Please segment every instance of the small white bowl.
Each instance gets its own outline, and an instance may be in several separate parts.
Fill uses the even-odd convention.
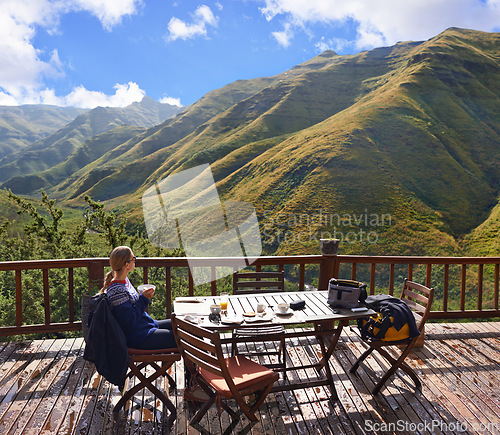
[[[137,292],[142,295],[143,291],[147,290],[151,288],[155,290],[156,290],[156,286],[152,284],[142,284],[137,287]]]

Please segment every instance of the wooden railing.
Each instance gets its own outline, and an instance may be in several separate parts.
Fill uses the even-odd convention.
[[[346,255],[332,256],[310,255],[306,256],[272,256],[246,259],[256,270],[272,267],[281,270],[295,268],[294,274],[299,291],[305,289],[307,281],[312,280],[321,289],[326,289],[331,276],[362,280],[369,283],[369,293],[383,292],[399,296],[400,285],[404,277],[435,287],[437,296],[431,314],[431,319],[500,318],[499,301],[499,283],[500,257],[428,257],[396,256],[350,256]],[[0,336],[23,334],[74,331],[81,330],[81,320],[75,317],[82,289],[75,290],[75,270],[83,269],[87,279],[85,292],[95,293],[102,284],[104,273],[108,268],[108,258],[92,258],[88,259],[76,259],[0,262],[0,273],[13,273],[13,282],[15,286],[15,320],[9,324],[0,326]],[[150,271],[154,268],[164,269],[166,317],[171,314],[172,298],[172,270],[181,268],[188,277],[188,294],[193,296],[195,287],[190,268],[202,267],[209,270],[213,278],[209,287],[211,295],[217,294],[217,269],[222,267],[236,269],[242,262],[237,258],[198,258],[171,257],[167,258],[137,258],[136,267],[142,270],[142,281],[150,282]],[[23,283],[23,271],[38,270],[42,274],[44,324],[26,325],[22,315],[26,307],[24,292],[30,291]],[[51,270],[66,270],[67,302],[68,319],[54,324],[51,314],[51,286],[49,275]],[[0,289],[1,294],[6,294],[6,289]],[[458,307],[451,307],[451,302],[456,303]],[[475,307],[470,307],[472,301]],[[489,301],[486,307],[485,300]]]

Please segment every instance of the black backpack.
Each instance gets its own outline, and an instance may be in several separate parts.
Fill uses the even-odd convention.
[[[415,320],[413,313],[404,301],[389,295],[380,294],[368,296],[365,301],[365,305],[378,313],[368,318],[361,318],[357,321],[360,332],[363,339],[372,338],[378,339],[383,341],[394,342],[405,340],[420,335]]]

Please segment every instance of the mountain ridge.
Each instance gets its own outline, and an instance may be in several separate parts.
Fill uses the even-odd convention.
[[[159,103],[149,97],[144,97],[141,102],[137,102],[123,108],[98,107],[87,111],[79,115],[68,124],[52,135],[28,146],[16,153],[10,153],[0,160],[0,181],[5,181],[11,178],[42,171],[57,165],[69,157],[84,140],[97,135],[121,125],[132,125],[146,127],[150,127],[160,123],[169,117],[173,116],[181,110],[180,107]]]
[[[326,52],[277,76],[236,82],[210,93],[174,117],[123,142],[80,169],[71,180],[50,188],[50,193],[75,205],[81,204],[82,195],[87,194],[130,218],[135,225],[141,226],[140,196],[153,183],[176,172],[201,164],[210,163],[222,200],[249,201],[264,218],[260,229],[266,232],[263,249],[267,253],[318,253],[319,234],[358,236],[356,243],[345,242],[345,253],[426,255],[462,253],[466,247],[472,251],[481,238],[478,232],[498,202],[500,152],[500,34],[452,28],[426,41],[411,41],[347,56]],[[316,215],[322,210],[327,216],[346,215],[343,222],[335,220],[321,224],[282,222],[276,216]],[[391,224],[384,226],[359,226],[350,217],[361,213],[392,216]],[[376,243],[358,241],[363,232],[377,234]],[[278,234],[289,236],[279,240]]]
[[[74,118],[88,110],[70,107],[62,107],[46,105],[23,105],[21,106],[0,106],[0,159],[7,155],[49,136],[73,120]]]

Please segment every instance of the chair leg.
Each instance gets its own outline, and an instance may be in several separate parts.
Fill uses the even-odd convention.
[[[196,414],[195,415],[190,421],[190,425],[194,425],[199,422],[208,410],[215,402],[217,395],[213,393],[212,393],[211,397],[205,402],[203,404]]]
[[[256,411],[255,405],[251,408],[247,405],[242,396],[240,401],[238,398],[234,397],[236,401],[240,408],[247,417],[249,420],[253,422],[258,420],[257,416],[255,414],[255,409]],[[266,396],[261,396],[262,400],[262,402],[265,397]]]
[[[238,350],[237,343],[235,342],[233,343],[231,343],[231,356],[234,356],[238,354]],[[235,338],[233,334],[232,337],[233,338]]]
[[[267,396],[271,390],[273,383],[271,383],[263,390],[261,390],[261,393],[256,397],[256,401],[250,410],[253,414],[257,411],[257,410],[262,404]]]
[[[236,413],[224,402],[223,403],[222,401],[221,406],[231,417],[233,421],[236,421],[241,417]]]
[[[280,342],[280,352],[282,360],[281,363],[282,363],[283,373],[283,380],[287,381],[285,380],[287,379],[286,372],[286,354],[285,339],[283,338]]]
[[[350,369],[350,373],[354,373],[357,369],[362,361],[363,361],[372,353],[374,349],[373,347],[369,347],[356,361],[352,366]]]
[[[166,395],[151,383],[161,376],[167,376],[167,370],[171,367],[173,363],[166,363],[160,367],[154,363],[153,366],[156,370],[153,374],[147,377],[140,371],[146,364],[143,363],[136,366],[132,363],[129,367],[130,371],[127,377],[136,376],[140,382],[129,390],[125,391],[122,396],[113,409],[113,413],[116,418],[118,417],[119,411],[126,403],[132,397],[139,391],[145,388],[149,389],[154,395],[160,399],[174,417],[175,419],[176,409],[174,405]]]
[[[388,352],[381,348],[377,349],[378,351],[391,365],[390,369],[388,370],[377,384],[373,390],[372,394],[376,395],[381,389],[384,384],[396,371],[399,368],[409,375],[414,382],[417,389],[421,387],[421,383],[414,371],[404,362],[405,359],[410,352],[413,346],[408,345],[398,358],[397,360],[392,357]]]

